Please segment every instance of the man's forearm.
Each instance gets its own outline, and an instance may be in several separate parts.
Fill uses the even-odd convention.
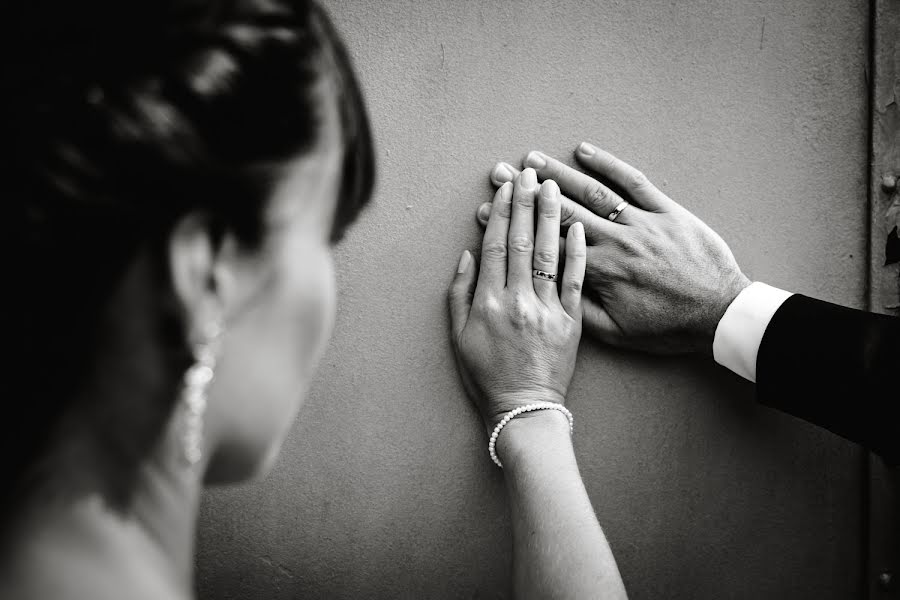
[[[900,371],[900,320],[847,308],[783,291],[755,282],[734,300],[721,320],[715,334],[714,355],[717,362],[757,384],[757,396],[761,403],[792,414],[870,448],[892,463],[900,462],[900,408],[895,391]]]
[[[847,308],[799,295],[795,295],[783,305],[771,320],[759,349],[757,383],[757,394],[760,402],[792,414],[865,446],[892,464],[900,464],[900,405],[897,387],[900,380],[900,319]]]
[[[514,556],[513,586],[516,598],[625,598],[626,594],[615,560],[595,515],[579,474],[565,417],[555,411],[543,411],[514,419],[504,429],[498,441],[498,452],[503,462],[512,513]]]

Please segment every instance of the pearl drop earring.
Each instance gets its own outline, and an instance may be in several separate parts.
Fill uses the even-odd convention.
[[[195,346],[194,355],[195,361],[184,374],[181,396],[182,410],[184,414],[183,422],[182,443],[183,457],[188,466],[194,466],[201,460],[203,452],[203,429],[204,415],[207,407],[208,389],[215,376],[216,357],[215,344],[220,334],[220,329],[216,324],[207,328],[203,341]]]

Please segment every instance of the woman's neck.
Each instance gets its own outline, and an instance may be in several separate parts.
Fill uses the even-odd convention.
[[[115,510],[98,494],[90,494],[64,506],[35,508],[20,530],[12,561],[3,566],[5,573],[0,580],[0,597],[33,598],[58,597],[102,599],[126,596],[136,598],[186,599],[192,597],[195,526],[201,483],[200,472],[185,466],[178,453],[177,437],[170,427],[163,437],[157,451],[142,464],[129,508],[124,513]]]

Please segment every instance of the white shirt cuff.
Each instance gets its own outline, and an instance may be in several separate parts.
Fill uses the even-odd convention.
[[[713,355],[716,362],[752,382],[756,382],[756,367],[758,351],[765,331],[771,319],[783,303],[794,294],[759,282],[754,282],[740,293],[731,303],[717,326],[713,344]]]

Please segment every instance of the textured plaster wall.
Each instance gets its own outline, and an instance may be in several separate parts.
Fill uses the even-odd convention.
[[[511,548],[502,474],[488,460],[483,429],[459,386],[446,332],[445,290],[462,247],[476,248],[480,235],[472,212],[489,195],[488,172],[496,159],[519,160],[532,147],[566,158],[580,139],[587,137],[641,166],[664,190],[696,212],[727,239],[751,277],[836,302],[864,306],[867,4],[862,0],[630,1],[465,2],[445,0],[344,2],[326,1],[360,69],[377,137],[380,178],[377,198],[337,251],[341,295],[337,330],[309,397],[275,470],[265,481],[238,489],[211,491],[204,500],[199,537],[199,588],[203,598],[506,598]],[[845,598],[855,596],[862,578],[862,454],[855,446],[754,404],[751,386],[705,360],[661,359],[620,352],[584,340],[569,401],[576,418],[576,449],[586,485],[633,598]]]

